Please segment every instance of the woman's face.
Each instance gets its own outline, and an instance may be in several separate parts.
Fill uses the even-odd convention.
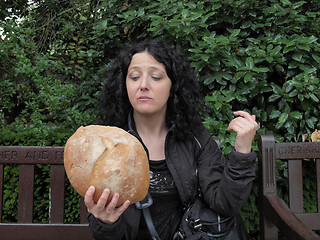
[[[134,55],[128,68],[128,72],[126,78],[126,84],[129,100],[135,112],[141,114],[147,115],[160,114],[166,114],[167,103],[170,93],[171,85],[171,81],[167,75],[164,65],[156,60],[154,57],[147,52],[142,52]]]

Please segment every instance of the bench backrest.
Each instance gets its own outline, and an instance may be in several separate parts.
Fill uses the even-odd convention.
[[[311,230],[320,230],[320,193],[319,189],[320,183],[320,142],[304,142],[276,143],[273,135],[261,135],[259,139],[260,189],[260,227],[261,239],[278,239],[278,228],[286,236],[291,236],[287,239],[320,239],[318,235],[314,234]],[[316,196],[317,212],[309,213],[305,212],[304,207],[303,170],[303,161],[308,159],[314,162],[316,176],[312,176],[317,185]],[[276,161],[287,161],[288,173],[288,202],[289,208],[285,203],[277,194],[277,176]],[[296,228],[299,228],[296,233],[290,231]]]
[[[80,223],[68,224],[64,224],[65,200],[65,172],[63,162],[64,147],[50,147],[28,146],[0,146],[0,233],[0,238],[8,240],[13,239],[31,240],[42,239],[50,240],[51,239],[91,239],[90,231],[88,226],[86,209],[82,197],[80,204]],[[49,215],[49,223],[33,223],[34,207],[34,185],[35,181],[34,177],[36,164],[49,164],[50,168]],[[4,172],[4,166],[7,164],[15,164],[19,166],[19,182],[18,205],[17,222],[13,223],[2,223],[3,206]]]

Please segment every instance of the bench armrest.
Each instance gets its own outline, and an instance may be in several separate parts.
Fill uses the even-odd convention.
[[[294,215],[282,199],[276,194],[264,194],[263,199],[263,203],[264,213],[267,217],[267,218],[271,220],[278,229],[286,235],[290,240],[301,239],[309,240],[314,239],[320,239],[320,236],[315,233],[306,225]]]

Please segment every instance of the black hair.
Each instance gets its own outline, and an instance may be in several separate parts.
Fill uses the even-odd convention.
[[[126,129],[127,127],[128,115],[132,108],[128,98],[126,86],[126,79],[128,68],[132,58],[136,53],[147,52],[153,56],[156,60],[164,65],[168,76],[172,83],[171,90],[167,105],[166,122],[169,127],[174,123],[177,129],[176,134],[178,138],[183,138],[193,133],[201,124],[200,109],[199,109],[201,101],[200,92],[200,88],[193,69],[188,62],[186,57],[177,50],[162,42],[154,41],[146,41],[134,44],[129,47],[124,49],[115,59],[113,63],[113,67],[107,73],[103,90],[99,98],[99,116],[101,120],[101,124],[116,126]]]

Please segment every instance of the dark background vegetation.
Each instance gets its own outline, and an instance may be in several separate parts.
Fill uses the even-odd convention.
[[[319,80],[320,52],[320,2],[316,0],[303,1],[291,0],[202,0],[198,1],[178,0],[141,0],[129,1],[69,0],[35,1],[29,4],[27,0],[0,1],[0,25],[3,31],[0,43],[0,145],[24,145],[57,146],[64,145],[69,136],[81,125],[96,124],[97,99],[103,83],[100,79],[122,47],[129,42],[147,39],[161,39],[180,48],[190,60],[194,68],[205,93],[206,112],[202,112],[205,126],[217,137],[221,139],[224,154],[230,152],[235,139],[234,133],[229,133],[226,129],[234,110],[243,109],[257,116],[257,121],[261,124],[257,134],[270,133],[275,134],[277,141],[302,141],[302,135],[312,133],[316,128],[320,129],[319,112],[320,84]],[[12,221],[16,220],[17,168],[7,166],[5,176],[4,207],[3,221]],[[48,186],[42,186],[48,179],[48,167],[39,166],[37,170],[36,185],[36,221],[43,222],[48,220],[46,205],[48,201]],[[257,238],[259,229],[257,204],[258,184],[257,178],[248,202],[241,212],[252,238]],[[78,203],[78,196],[67,183],[66,222],[78,221],[79,213],[75,207]],[[305,185],[306,196],[306,208],[314,210],[313,195],[308,193],[315,187],[310,179]],[[286,190],[286,175],[285,164],[277,166],[282,175],[280,193]],[[309,163],[305,168],[305,175],[312,173],[314,167]],[[256,140],[253,149],[257,150]]]

